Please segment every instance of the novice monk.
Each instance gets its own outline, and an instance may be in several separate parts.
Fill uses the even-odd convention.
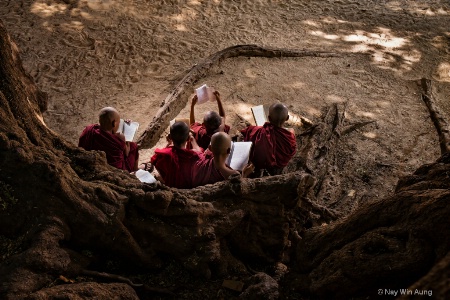
[[[283,169],[294,155],[296,152],[296,142],[295,135],[291,132],[283,128],[283,124],[287,121],[289,117],[287,107],[280,103],[272,104],[269,110],[268,122],[261,126],[249,126],[241,131],[245,141],[252,141],[254,145],[250,158],[251,162],[255,165],[255,174],[259,174],[265,169],[271,175],[281,174]]]
[[[191,134],[190,133],[188,125],[183,122],[176,122],[171,126],[168,138],[169,143],[166,148],[155,150],[155,154],[151,158],[151,162],[155,167],[162,178],[161,181],[170,187],[183,188],[183,189],[192,188],[192,182],[191,171],[194,163],[200,158],[200,154],[202,151]],[[189,139],[194,149],[186,149],[186,145]],[[171,142],[174,145],[170,146]]]
[[[219,113],[212,111],[207,112],[204,116],[202,124],[195,122],[195,113],[194,108],[198,98],[196,94],[192,99],[190,117],[190,124],[191,129],[194,133],[195,140],[197,141],[198,145],[204,149],[207,149],[210,143],[211,137],[215,132],[223,131],[229,134],[230,126],[225,124],[225,114],[220,97],[219,91],[215,91],[214,93],[218,105]]]
[[[228,179],[232,175],[239,174],[239,172],[230,168],[225,162],[230,152],[231,146],[231,139],[229,135],[223,132],[217,132],[211,136],[211,143],[208,150],[203,153],[201,158],[194,165],[192,171],[193,187],[209,184]],[[254,168],[252,164],[248,164],[242,171],[242,177],[246,177],[253,172]]]
[[[99,115],[99,124],[95,124],[87,126],[82,133],[79,139],[79,146],[87,150],[96,150],[105,151],[108,164],[117,168],[131,172],[138,170],[138,160],[139,156],[137,144],[133,142],[126,142],[123,134],[117,132],[120,121],[119,113],[112,107],[106,107],[101,109]]]

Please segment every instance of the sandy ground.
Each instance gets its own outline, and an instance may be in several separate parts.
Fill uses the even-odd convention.
[[[313,1],[241,0],[237,1],[205,0],[154,1],[142,0],[0,0],[0,17],[19,46],[24,64],[41,89],[49,93],[50,103],[44,119],[50,128],[75,143],[85,125],[96,122],[98,110],[105,106],[114,106],[125,116],[141,123],[140,133],[148,125],[171,89],[190,67],[215,52],[232,45],[253,44],[270,47],[339,52],[340,58],[235,58],[226,60],[198,84],[207,83],[220,91],[231,124],[236,121],[236,113],[252,121],[250,107],[256,104],[268,103],[278,100],[288,104],[293,116],[301,115],[315,121],[324,105],[348,102],[347,121],[354,122],[373,120],[377,121],[343,139],[338,166],[347,180],[342,183],[355,200],[349,210],[364,202],[392,193],[398,177],[410,173],[419,166],[439,158],[438,138],[425,106],[421,101],[416,81],[422,77],[433,78],[435,86],[435,94],[439,106],[450,116],[450,46],[450,3],[446,1],[361,1],[341,0]],[[197,119],[201,120],[203,112],[216,107],[206,104],[197,108]],[[141,151],[141,160],[148,160],[153,149]],[[188,107],[179,112],[181,117],[189,117]]]

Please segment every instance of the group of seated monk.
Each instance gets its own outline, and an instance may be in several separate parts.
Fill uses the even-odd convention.
[[[185,189],[213,183],[227,179],[232,175],[241,173],[225,164],[231,148],[230,126],[225,124],[226,118],[219,92],[214,93],[219,109],[219,113],[212,111],[206,113],[201,124],[195,121],[195,115],[194,108],[198,100],[196,94],[192,99],[190,118],[190,127],[184,122],[175,122],[170,128],[166,147],[156,150],[150,161],[158,173],[157,178],[167,186]],[[289,117],[287,107],[280,103],[272,104],[269,110],[268,121],[262,126],[249,126],[241,131],[244,141],[251,141],[253,145],[249,158],[250,162],[242,171],[242,177],[258,177],[263,173],[271,175],[280,174],[296,152],[296,145],[295,134],[282,127]],[[106,153],[107,162],[114,167],[131,172],[138,170],[138,146],[132,142],[126,142],[122,134],[116,133],[119,125],[120,117],[117,111],[111,107],[101,109],[99,116],[99,124],[87,126],[80,137],[79,146],[87,150],[100,150]]]

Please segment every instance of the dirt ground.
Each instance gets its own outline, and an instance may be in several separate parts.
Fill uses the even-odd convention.
[[[351,211],[362,203],[391,194],[399,177],[410,173],[422,164],[435,161],[440,156],[437,135],[425,106],[421,100],[416,81],[423,77],[434,79],[434,96],[445,113],[450,115],[450,49],[450,3],[446,1],[296,1],[259,0],[221,1],[181,0],[177,1],[115,0],[4,0],[0,2],[0,16],[19,48],[26,69],[49,96],[49,106],[44,119],[49,127],[75,144],[85,125],[96,122],[98,110],[105,106],[114,106],[126,117],[141,123],[140,133],[146,128],[172,88],[193,65],[217,51],[236,44],[254,44],[269,47],[337,52],[341,56],[332,58],[234,58],[225,60],[195,87],[205,82],[221,92],[230,125],[236,123],[236,113],[252,122],[250,106],[279,100],[289,106],[292,117],[304,116],[313,121],[319,116],[322,108],[333,103],[347,103],[347,119],[349,123],[373,120],[377,121],[357,131],[342,140],[338,165],[345,181],[341,182],[354,201],[334,208]],[[196,116],[200,121],[204,112],[216,107],[206,104],[197,107]],[[155,148],[141,150],[141,161],[147,161]],[[189,104],[178,116],[189,117]]]

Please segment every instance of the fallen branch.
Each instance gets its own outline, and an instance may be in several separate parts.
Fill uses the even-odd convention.
[[[430,79],[422,78],[420,82],[421,88],[423,89],[422,98],[426,105],[429,111],[431,119],[436,128],[438,133],[440,146],[442,155],[450,151],[450,139],[449,128],[448,123],[438,107],[436,105],[432,93],[432,83]]]
[[[348,134],[356,130],[372,123],[377,122],[373,120],[374,121],[370,121],[360,122],[355,124],[349,125],[344,127],[340,134],[343,136]]]
[[[339,57],[341,54],[330,52],[298,50],[279,49],[265,48],[254,45],[238,45],[224,49],[213,54],[198,64],[194,65],[166,98],[156,115],[139,138],[137,142],[141,149],[151,148],[160,138],[161,133],[167,128],[171,119],[175,117],[187,103],[187,94],[198,80],[208,75],[210,70],[224,60],[228,58],[243,56],[248,57],[266,57],[270,58],[277,57],[305,57],[309,56],[316,57]]]

